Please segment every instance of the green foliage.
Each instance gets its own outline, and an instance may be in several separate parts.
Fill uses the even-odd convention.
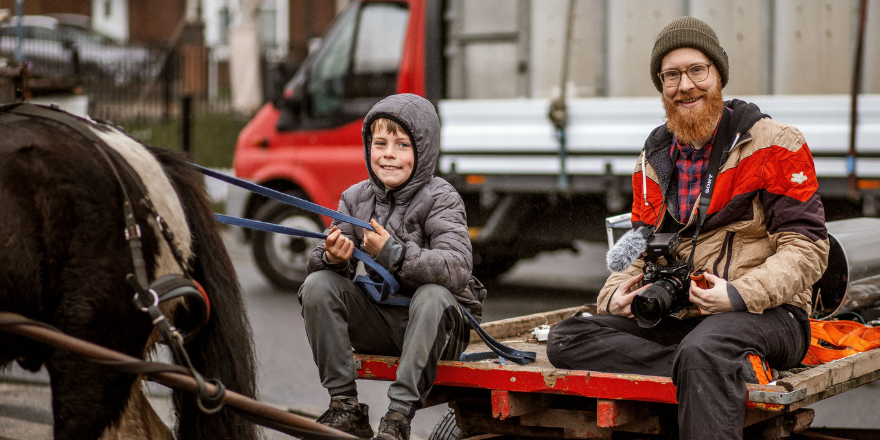
[[[220,168],[231,168],[235,145],[238,135],[247,123],[247,118],[233,114],[215,113],[202,113],[194,116],[192,127],[190,155],[196,163],[207,167]],[[181,121],[178,117],[167,120],[151,121],[134,121],[122,124],[125,131],[133,137],[149,145],[180,150],[182,141]]]

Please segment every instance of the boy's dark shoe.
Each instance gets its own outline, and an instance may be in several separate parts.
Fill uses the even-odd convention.
[[[372,440],[409,440],[410,434],[410,428],[411,420],[404,415],[398,412],[389,410],[387,414],[381,419],[379,429],[376,436]]]
[[[357,402],[356,397],[339,396],[331,398],[329,409],[320,416],[317,420],[318,423],[340,430],[361,438],[371,438],[374,432],[369,422],[368,409],[368,405]]]

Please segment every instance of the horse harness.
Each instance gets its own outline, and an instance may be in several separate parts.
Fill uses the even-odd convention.
[[[132,255],[133,271],[126,276],[126,280],[136,292],[132,300],[135,307],[148,315],[164,341],[174,354],[179,362],[185,365],[200,387],[196,402],[201,410],[207,413],[220,411],[225,388],[222,383],[214,379],[205,380],[195,369],[184,347],[184,341],[198,332],[207,324],[210,314],[210,302],[204,288],[190,276],[171,273],[150,282],[143,253],[142,232],[136,218],[130,194],[120,174],[120,168],[135,185],[135,189],[141,194],[137,202],[151,213],[145,220],[157,228],[168,245],[175,260],[184,274],[192,274],[192,269],[183,258],[183,253],[174,243],[174,234],[154,206],[140,176],[121,155],[83,125],[87,121],[60,111],[56,105],[46,107],[31,104],[17,103],[0,107],[0,111],[48,120],[65,125],[87,139],[101,155],[113,173],[123,195],[123,211],[125,223],[124,234]],[[201,319],[197,327],[185,333],[176,328],[165,316],[159,308],[160,303],[176,298],[189,298],[199,305]],[[204,382],[210,382],[217,387],[215,393],[209,394]]]

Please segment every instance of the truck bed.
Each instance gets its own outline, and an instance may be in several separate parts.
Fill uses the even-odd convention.
[[[491,336],[512,348],[537,352],[537,361],[523,366],[513,364],[501,365],[497,359],[475,362],[441,361],[427,405],[448,403],[454,408],[466,407],[470,416],[459,419],[459,425],[470,432],[522,433],[522,429],[562,428],[562,438],[604,438],[612,430],[646,433],[662,433],[669,416],[675,412],[676,388],[669,377],[632,375],[558,369],[549,364],[546,354],[546,343],[540,343],[530,334],[533,328],[543,324],[553,324],[577,313],[596,311],[592,307],[583,306],[486,323],[482,326]],[[852,389],[880,378],[880,350],[873,350],[802,371],[781,372],[781,378],[768,385],[747,384],[748,398],[745,425],[767,424],[770,419],[785,419],[792,433],[808,427],[813,417],[813,411],[803,408],[815,402]],[[356,354],[356,364],[361,379],[394,380],[398,358]],[[485,352],[489,350],[472,330],[470,345],[465,352]],[[536,436],[548,436],[547,432],[538,430]]]

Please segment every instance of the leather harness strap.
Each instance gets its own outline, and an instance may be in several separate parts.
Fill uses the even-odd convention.
[[[88,121],[61,111],[55,107],[47,107],[23,103],[16,103],[0,107],[0,112],[7,112],[56,122],[70,128],[88,140],[103,157],[118,183],[123,196],[123,214],[125,225],[124,235],[131,251],[134,273],[128,275],[126,279],[135,292],[132,303],[140,310],[148,315],[164,341],[172,351],[179,362],[183,363],[198,384],[197,406],[204,412],[209,414],[217,412],[222,408],[225,389],[222,383],[214,379],[205,380],[195,369],[184,347],[184,336],[164,315],[159,308],[160,300],[159,292],[170,293],[175,290],[180,295],[187,295],[186,290],[193,290],[198,298],[203,298],[202,294],[190,283],[191,288],[187,289],[179,280],[172,282],[173,278],[184,279],[182,275],[172,274],[151,282],[146,270],[146,261],[144,260],[141,230],[135,215],[131,197],[128,189],[120,174],[120,169],[124,170],[140,193],[139,201],[152,215],[147,221],[155,221],[182,271],[188,273],[188,265],[182,259],[182,253],[173,242],[174,236],[158,213],[150,200],[144,184],[137,173],[117,151],[110,147],[94,133],[86,128]],[[215,388],[212,394],[206,384],[213,384]],[[205,311],[209,311],[209,306],[205,302]],[[203,323],[207,320],[207,313],[204,314]]]

